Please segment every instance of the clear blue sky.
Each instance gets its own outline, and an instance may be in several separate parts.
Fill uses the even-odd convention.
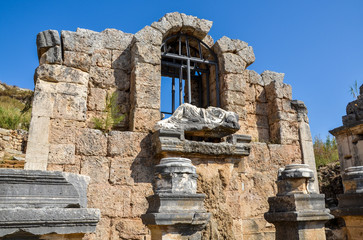
[[[311,128],[313,136],[318,135],[325,137],[330,129],[341,126],[341,116],[345,114],[345,108],[348,102],[353,100],[348,89],[357,81],[363,84],[363,0],[357,0],[299,0],[274,1],[270,0],[203,1],[205,0],[193,1],[120,1],[91,1],[66,0],[60,1],[40,1],[1,0],[0,7],[0,81],[13,85],[33,89],[33,73],[38,64],[35,41],[37,32],[49,29],[74,31],[79,27],[99,31],[109,28],[115,28],[127,32],[134,33],[162,17],[165,13],[177,11],[214,21],[210,34],[216,41],[223,36],[240,39],[249,43],[254,49],[256,60],[249,68],[260,73],[269,70],[285,73],[285,83],[291,84],[293,89],[293,98],[304,101],[308,107]]]

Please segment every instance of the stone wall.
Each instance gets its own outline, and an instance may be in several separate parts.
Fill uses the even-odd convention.
[[[50,30],[40,33],[37,38],[38,53],[40,65],[36,70],[35,79],[36,83],[26,161],[26,169],[56,170],[89,175],[91,179],[88,191],[89,207],[100,209],[102,217],[95,234],[89,234],[85,239],[150,239],[150,233],[141,220],[141,215],[146,213],[148,206],[146,197],[152,195],[153,167],[161,158],[153,152],[151,136],[154,126],[160,119],[161,53],[160,46],[164,38],[178,32],[189,34],[203,40],[218,55],[221,108],[238,113],[241,127],[238,133],[252,135],[251,153],[237,162],[228,158],[200,157],[190,157],[199,174],[198,191],[207,194],[205,204],[207,211],[213,213],[211,221],[204,232],[204,239],[274,239],[274,227],[263,219],[263,215],[268,209],[267,198],[276,194],[275,180],[278,169],[288,164],[304,162],[299,131],[298,111],[291,105],[292,99],[291,86],[283,83],[284,74],[267,71],[260,74],[245,68],[255,61],[252,47],[245,42],[224,37],[215,42],[207,33],[212,25],[210,21],[177,13],[170,13],[133,35],[114,29],[106,29],[101,33],[78,28],[76,32],[62,31],[60,37],[58,31]],[[107,133],[94,129],[93,118],[104,115],[108,96],[115,90],[118,94],[118,104],[125,120],[113,131]],[[210,81],[211,96],[215,96],[216,82]],[[212,105],[217,104],[212,97]]]
[[[26,146],[27,144],[28,132],[24,130],[14,130],[4,129],[0,128],[0,168],[24,168]]]

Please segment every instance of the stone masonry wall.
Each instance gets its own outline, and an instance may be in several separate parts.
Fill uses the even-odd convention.
[[[274,227],[263,219],[263,213],[268,211],[267,197],[276,195],[275,179],[278,168],[293,163],[302,163],[297,112],[291,106],[291,86],[283,83],[284,74],[267,71],[261,74],[245,69],[256,60],[252,48],[245,42],[224,37],[215,43],[208,34],[213,22],[184,14],[170,13],[133,35],[114,29],[107,29],[101,32],[79,29],[75,32],[62,31],[60,37],[57,31],[51,30],[40,33],[37,38],[38,53],[40,65],[34,74],[36,83],[25,168],[72,172],[91,176],[88,192],[88,207],[100,209],[102,217],[95,233],[87,235],[84,239],[150,239],[149,230],[142,224],[141,217],[148,209],[146,197],[152,195],[153,166],[160,160],[154,154],[151,141],[151,133],[156,122],[160,120],[160,86],[161,82],[160,63],[161,54],[160,47],[164,38],[180,31],[195,36],[207,43],[218,56],[221,108],[235,112],[239,115],[241,128],[237,133],[252,135],[251,156],[241,159],[238,164],[228,158],[194,157],[192,161],[199,175],[198,191],[207,194],[205,202],[207,211],[213,214],[211,222],[204,232],[204,239],[270,239],[274,239]],[[105,114],[106,98],[115,90],[118,94],[118,104],[125,119],[115,130],[107,133],[94,129],[92,118]],[[215,82],[211,81],[211,96],[215,96]]]
[[[0,128],[0,168],[24,168],[26,146],[27,144],[28,132],[24,130],[13,130]]]

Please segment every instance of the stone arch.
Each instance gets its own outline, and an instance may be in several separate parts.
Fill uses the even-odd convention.
[[[146,26],[134,35],[131,45],[131,66],[132,64],[130,91],[130,102],[132,107],[130,113],[130,128],[134,131],[142,131],[146,132],[151,130],[156,122],[160,120],[160,101],[161,79],[161,46],[163,39],[179,31],[202,40],[212,48],[213,40],[208,34],[212,25],[211,21],[180,13],[174,12],[167,14],[157,21],[151,24],[151,26]]]

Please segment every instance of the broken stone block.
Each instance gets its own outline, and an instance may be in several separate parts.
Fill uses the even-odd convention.
[[[333,216],[329,214],[330,210],[325,208],[324,194],[317,194],[313,188],[313,183],[312,179],[314,175],[313,171],[308,168],[308,165],[304,164],[292,164],[286,166],[285,169],[280,169],[277,182],[278,188],[278,192],[276,197],[271,197],[268,199],[270,207],[269,211],[264,216],[267,221],[275,225],[276,229],[276,239],[290,239],[294,240],[309,239],[326,239],[324,226],[325,222],[333,218]]]
[[[36,42],[37,46],[38,55],[39,61],[46,52],[48,56],[43,58],[42,62],[44,59],[48,59],[50,61],[55,61],[51,63],[56,63],[61,62],[62,58],[61,53],[60,56],[58,50],[57,45],[60,48],[61,43],[58,31],[54,30],[48,30],[38,33]],[[50,50],[51,52],[47,53]]]
[[[191,164],[191,160],[183,158],[165,158],[161,159],[160,164],[155,166],[155,177],[156,179],[154,191],[156,193],[148,198],[149,204],[148,212],[142,216],[143,223],[149,227],[153,236],[159,236],[155,239],[168,239],[160,236],[170,234],[178,235],[182,234],[189,237],[193,236],[193,239],[201,239],[200,231],[204,228],[205,224],[209,221],[211,214],[205,211],[203,202],[204,198],[204,194],[196,193],[196,184],[197,176],[195,171],[195,167]],[[185,232],[185,228],[188,228],[190,232]]]
[[[0,201],[0,238],[23,239],[27,236],[39,237],[46,234],[51,234],[58,235],[80,233],[81,238],[85,232],[94,232],[100,217],[100,210],[87,208],[87,189],[89,177],[68,173],[31,170],[0,169],[0,192],[4,193]]]
[[[332,209],[332,214],[336,217],[340,217],[344,219],[345,225],[347,229],[348,235],[348,239],[359,239],[363,234],[362,225],[363,227],[363,204],[362,200],[363,196],[363,166],[354,166],[346,168],[342,174],[343,185],[344,189],[344,194],[337,195],[338,201],[338,207]]]
[[[238,118],[238,114],[232,112],[228,112],[222,109],[214,107],[208,107],[207,109],[199,108],[190,104],[184,103],[176,109],[173,115],[169,118],[158,122],[155,127],[155,130],[164,129],[177,130],[184,131],[185,134],[190,134],[194,136],[213,137],[220,138],[231,134],[239,130]]]
[[[39,60],[39,64],[41,65],[46,64],[62,64],[63,60],[62,59],[62,50],[60,46],[56,46],[50,48],[40,56]]]
[[[276,82],[281,84],[283,83],[284,75],[286,74],[282,73],[272,72],[273,71],[266,70],[261,74],[264,85],[268,85],[269,84],[273,81],[277,81]]]
[[[252,64],[255,60],[255,54],[254,56],[253,48],[250,46],[248,46],[237,52],[237,53],[246,63],[246,67],[247,67]]]

